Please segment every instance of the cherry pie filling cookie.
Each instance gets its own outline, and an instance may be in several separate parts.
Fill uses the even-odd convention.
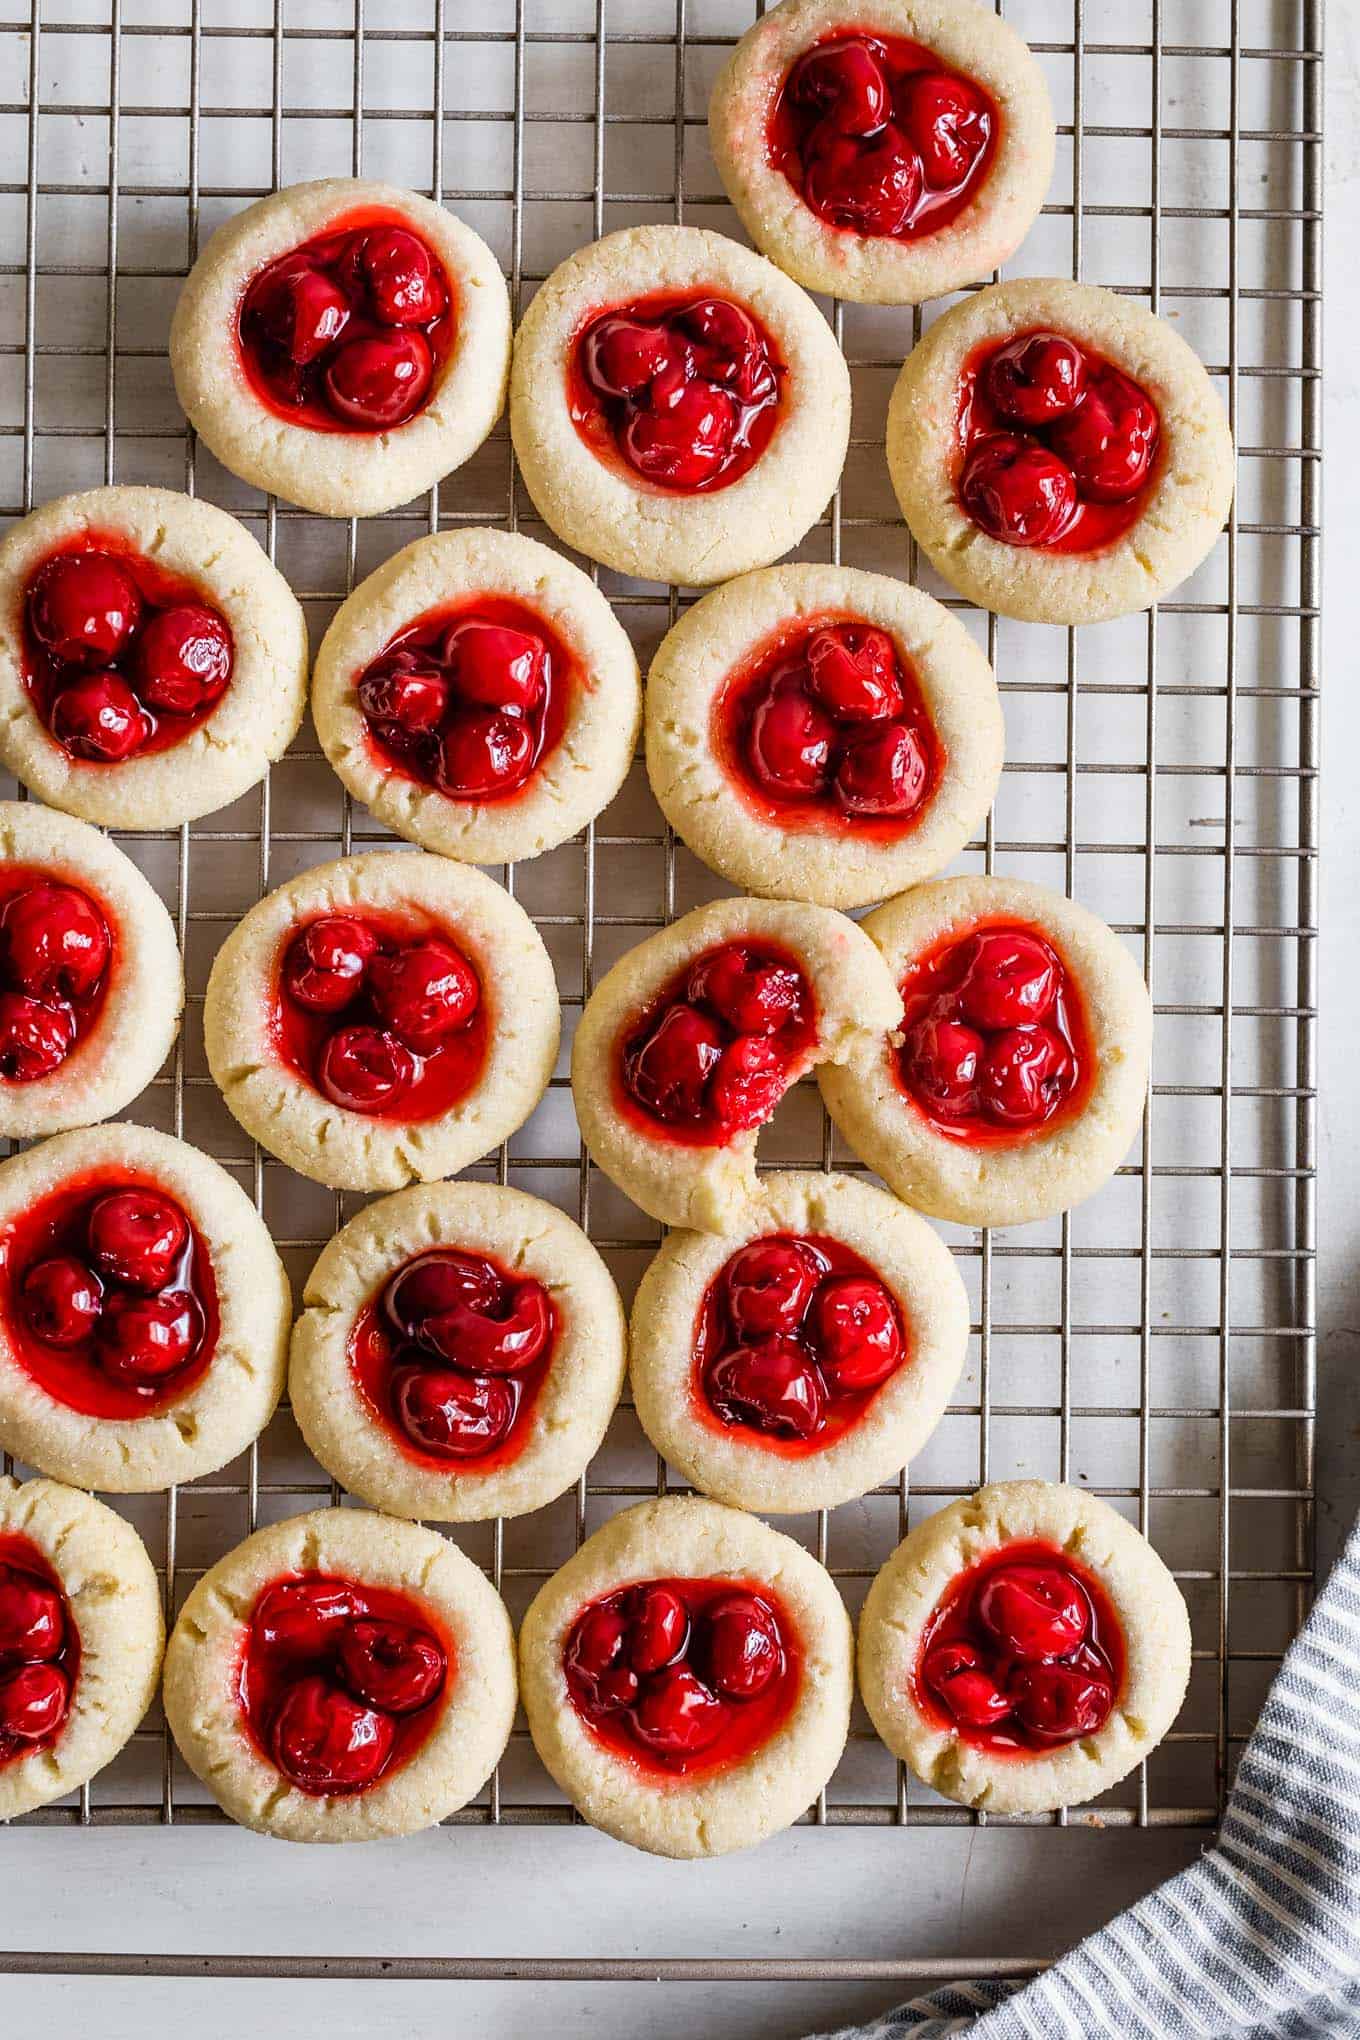
[[[508,800],[523,790],[563,737],[571,689],[580,683],[573,653],[542,616],[520,601],[487,593],[422,616],[396,636],[357,678],[357,693],[369,740],[383,767],[460,802],[480,804]]]
[[[813,618],[779,632],[745,660],[713,701],[713,748],[742,797],[762,819],[788,830],[851,832],[892,840],[912,827],[932,798],[944,766],[944,753],[919,684],[888,633],[854,618]]]
[[[599,1741],[642,1773],[663,1780],[710,1775],[749,1759],[786,1721],[797,1701],[803,1663],[795,1624],[773,1588],[760,1581],[658,1577],[605,1596],[580,1611],[567,1636],[562,1660],[572,1706]]]
[[[831,33],[807,50],[789,69],[770,112],[767,135],[769,161],[827,226],[861,235],[913,239],[933,234],[951,223],[972,200],[991,169],[1000,127],[1000,111],[980,83],[940,63],[932,51],[905,37],[865,33]]]
[[[24,592],[24,683],[36,716],[71,760],[97,768],[166,751],[203,724],[231,684],[236,650],[228,621],[190,581],[167,571],[115,532],[83,531],[57,548],[30,573]]]
[[[398,210],[368,205],[338,217],[323,231],[267,264],[248,281],[241,299],[234,339],[247,380],[261,402],[275,415],[318,432],[383,433],[414,418],[423,408],[455,341],[458,313],[456,290],[436,253]]]
[[[51,1748],[67,1721],[80,1672],[81,1636],[60,1577],[37,1546],[26,1536],[0,1529],[0,1773],[18,1760]]]
[[[767,447],[780,419],[781,381],[787,372],[772,337],[748,309],[724,296],[657,292],[592,315],[572,343],[568,357],[568,405],[575,430],[597,458],[624,467],[631,477],[655,489],[687,494],[723,489],[749,472]]]
[[[976,349],[966,362],[959,393],[957,490],[961,509],[990,537],[1006,545],[1071,554],[1098,554],[1124,536],[1143,513],[1158,472],[1162,430],[1157,405],[1139,383],[1092,348],[1056,330],[1040,328]]]
[[[271,1032],[284,1065],[337,1107],[370,1117],[420,1121],[445,1114],[472,1091],[485,1064],[487,1024],[479,973],[462,949],[447,934],[375,912],[320,916],[298,929],[284,949],[278,974]]]
[[[0,1085],[35,1084],[58,1070],[101,1017],[116,953],[113,927],[103,904],[83,888],[19,863],[0,863]]]
[[[957,1141],[975,1144],[1014,1142],[1080,1114],[1090,1094],[1092,1060],[1080,992],[1053,943],[1041,931],[998,921],[949,938],[913,963],[903,983],[903,1043],[896,1056],[896,1077],[904,1094],[938,1131]]]

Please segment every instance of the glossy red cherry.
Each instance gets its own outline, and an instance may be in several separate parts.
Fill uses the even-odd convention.
[[[40,1743],[53,1736],[65,1721],[70,1701],[70,1681],[61,1668],[50,1663],[25,1663],[6,1674],[0,1674],[0,1742],[7,1738],[22,1743]]]
[[[97,1277],[74,1255],[58,1255],[37,1263],[26,1272],[21,1287],[21,1305],[24,1321],[34,1336],[43,1343],[60,1349],[79,1345],[93,1334],[99,1320],[104,1287]]]
[[[17,1658],[32,1662],[56,1657],[63,1647],[67,1628],[61,1595],[51,1586],[21,1568],[0,1564],[0,1659]]]
[[[720,1356],[708,1369],[705,1383],[710,1401],[725,1422],[746,1424],[772,1435],[801,1438],[813,1436],[822,1422],[826,1394],[818,1371],[805,1350],[791,1340],[773,1338],[737,1347]]]
[[[813,633],[804,652],[809,672],[807,691],[829,713],[841,721],[868,722],[900,715],[904,702],[896,653],[891,638],[883,631],[866,628],[850,632],[840,626],[830,626]]]
[[[963,1726],[978,1729],[992,1727],[1005,1720],[1011,1710],[1011,1703],[982,1665],[978,1653],[966,1643],[944,1643],[927,1652],[922,1668],[923,1678],[953,1718]]]
[[[502,796],[517,789],[528,776],[535,762],[535,733],[522,717],[498,711],[479,708],[458,713],[444,736],[437,769],[437,781],[442,790],[458,798],[472,799]]]
[[[782,1667],[783,1657],[777,1626],[771,1610],[753,1594],[736,1590],[711,1602],[705,1612],[704,1627],[705,1662],[710,1680],[719,1693],[739,1702],[754,1699],[769,1686]]]
[[[137,645],[138,686],[143,703],[162,712],[183,716],[196,715],[222,694],[231,676],[233,664],[232,635],[224,619],[216,611],[201,603],[182,603],[159,612],[150,619]]]
[[[965,182],[986,144],[989,126],[981,99],[967,81],[955,75],[930,71],[915,73],[907,80],[903,97],[906,128],[919,155],[926,183],[935,190],[953,190]]]
[[[1049,435],[1052,446],[1073,471],[1080,494],[1089,499],[1107,503],[1124,502],[1141,488],[1149,476],[1158,441],[1158,414],[1152,402],[1136,384],[1113,368],[1101,368],[1090,378],[1084,399],[1070,414],[1056,422]]]
[[[135,629],[141,613],[141,599],[132,577],[114,557],[96,552],[62,554],[45,563],[28,592],[28,618],[35,636],[57,660],[66,665],[105,666],[121,652]]]
[[[332,1013],[342,1010],[357,996],[378,946],[377,937],[363,921],[342,916],[327,916],[310,923],[293,938],[286,954],[283,977],[288,996],[311,1012]]]
[[[501,1300],[505,1286],[493,1266],[481,1257],[447,1249],[434,1249],[411,1260],[394,1275],[383,1294],[383,1308],[390,1322],[407,1336],[414,1336],[426,1320],[460,1303],[476,1310],[492,1310]]]
[[[634,1672],[642,1676],[650,1675],[673,1663],[683,1653],[689,1634],[689,1616],[684,1602],[671,1588],[659,1583],[652,1583],[633,1589],[623,1603],[627,1626],[625,1647],[629,1665]]]
[[[151,720],[129,684],[115,671],[96,671],[75,680],[55,695],[49,722],[54,736],[72,756],[103,763],[119,762],[136,753],[154,733]]]
[[[398,1622],[368,1618],[347,1624],[340,1637],[337,1662],[341,1677],[351,1693],[366,1704],[398,1716],[413,1713],[432,1702],[443,1687],[446,1673],[445,1653],[435,1637],[422,1628]]]
[[[687,996],[695,1005],[706,1005],[719,1014],[736,1032],[746,1034],[776,1034],[800,1016],[805,985],[797,967],[776,962],[753,962],[743,945],[732,943],[701,957],[692,966],[687,984]]]
[[[823,1375],[829,1387],[842,1392],[863,1392],[880,1386],[901,1363],[904,1347],[900,1318],[884,1285],[868,1277],[834,1276],[822,1284],[814,1301],[811,1321]]]
[[[172,1278],[188,1241],[189,1229],[185,1215],[173,1201],[153,1189],[130,1187],[102,1195],[92,1206],[88,1220],[87,1238],[93,1263],[101,1275],[147,1292],[161,1291]]]
[[[1046,1027],[1010,1029],[991,1040],[982,1069],[981,1096],[987,1112],[1004,1123],[1019,1126],[1045,1119],[1070,1085],[1074,1072],[1071,1054],[1059,1036]]]
[[[569,1650],[571,1663],[588,1678],[597,1680],[621,1659],[627,1632],[625,1620],[618,1607],[599,1605],[583,1612],[576,1622],[571,1635]]]
[[[632,1724],[639,1739],[658,1754],[677,1758],[695,1755],[710,1747],[722,1731],[726,1717],[723,1703],[699,1678],[686,1661],[668,1666],[646,1685],[636,1706]]]
[[[1061,1663],[1034,1663],[1017,1666],[1007,1682],[1007,1698],[1020,1725],[1032,1740],[1044,1745],[1060,1745],[1097,1732],[1108,1718],[1115,1700],[1111,1685],[1099,1674]]]
[[[436,276],[428,249],[415,235],[396,227],[376,230],[363,243],[361,261],[378,318],[388,326],[424,325],[439,317],[445,307],[445,291]]]
[[[1050,1012],[1058,993],[1060,968],[1047,944],[1021,930],[992,929],[981,931],[973,940],[965,974],[958,988],[964,1017],[978,1028],[993,1031],[1041,1021]]]
[[[552,1308],[546,1289],[534,1279],[514,1284],[506,1311],[494,1315],[486,1314],[459,1300],[440,1313],[428,1315],[416,1330],[419,1343],[468,1373],[500,1375],[518,1373],[535,1363],[547,1346],[552,1330]]]
[[[738,420],[737,405],[725,389],[701,380],[683,381],[659,398],[660,378],[652,387],[650,407],[634,411],[623,426],[622,445],[630,464],[647,479],[669,487],[696,489],[714,477],[730,457]]]
[[[389,1031],[357,1024],[339,1029],[323,1043],[317,1064],[317,1082],[324,1095],[343,1109],[362,1114],[378,1113],[402,1095],[415,1079],[416,1065],[410,1050]]]
[[[1044,426],[1073,411],[1086,392],[1087,366],[1083,350],[1064,336],[1046,331],[1021,335],[999,347],[988,360],[984,374],[986,391],[1001,416],[1026,430]]]
[[[433,666],[412,665],[365,672],[357,687],[362,713],[386,743],[398,750],[414,748],[439,730],[449,709],[450,693],[447,678]]]
[[[61,1000],[41,1002],[21,993],[0,992],[0,1077],[11,1081],[34,1082],[58,1068],[76,1044],[76,1020],[71,1007]]]
[[[986,1047],[983,1037],[973,1029],[951,1020],[928,1016],[914,1028],[903,1051],[909,1084],[927,1103],[932,1111],[943,1117],[962,1117],[976,1111],[978,1088]]]
[[[693,1006],[678,1003],[665,1011],[642,1044],[627,1060],[627,1082],[641,1104],[665,1123],[699,1119],[704,1112],[707,1088],[723,1052],[723,1033],[716,1020]]]
[[[755,1342],[774,1334],[791,1335],[801,1325],[826,1268],[820,1255],[804,1241],[766,1238],[751,1241],[732,1257],[725,1271],[727,1310],[735,1333],[744,1342]]]
[[[881,721],[847,734],[833,779],[836,800],[847,813],[866,817],[907,815],[917,808],[926,794],[929,774],[926,758],[916,734],[906,723]]]
[[[664,369],[683,368],[684,343],[663,325],[616,315],[596,321],[586,333],[582,347],[582,367],[588,381],[603,395],[619,398],[637,397]]]
[[[969,453],[964,467],[960,493],[965,508],[984,532],[998,541],[1017,546],[1050,544],[1062,536],[1077,510],[1077,488],[1072,469],[1055,451],[1033,439],[999,432],[980,439]]]
[[[976,1616],[1006,1653],[1025,1662],[1070,1656],[1090,1633],[1090,1604],[1074,1579],[1056,1566],[1019,1562],[994,1568],[984,1579],[976,1597]]]
[[[274,1760],[286,1777],[306,1791],[318,1794],[339,1794],[357,1791],[373,1783],[387,1764],[395,1742],[396,1728],[390,1716],[358,1702],[320,1676],[313,1676],[297,1682],[286,1691],[274,1721],[270,1743]]]
[[[327,398],[340,417],[374,430],[399,425],[417,410],[428,393],[434,373],[430,346],[421,331],[401,329],[344,341],[325,366],[324,379]]]
[[[431,935],[393,952],[374,956],[369,970],[368,987],[380,1019],[411,1049],[426,1054],[470,1022],[480,1002],[480,984],[475,971],[453,943]]]
[[[895,123],[888,121],[866,141],[835,134],[824,145],[817,136],[805,170],[804,195],[809,205],[828,223],[863,234],[890,236],[902,233],[910,226],[922,193],[923,177],[921,160],[912,142]]]
[[[335,1648],[346,1625],[367,1613],[364,1601],[352,1588],[321,1576],[278,1581],[263,1594],[252,1616],[252,1636],[265,1649],[290,1658],[312,1658],[325,1655]]]
[[[830,769],[836,730],[833,720],[799,688],[774,687],[758,705],[750,721],[748,744],[751,766],[758,781],[785,797],[808,798],[824,790]]]
[[[752,317],[741,307],[720,297],[697,300],[683,314],[684,325],[695,341],[697,372],[712,381],[724,384],[744,403],[756,402],[774,395],[777,381],[767,351]]]
[[[151,1296],[115,1293],[107,1297],[99,1326],[99,1362],[107,1374],[135,1386],[154,1386],[190,1359],[198,1347],[204,1331],[203,1315],[193,1295],[180,1289]]]
[[[473,618],[453,624],[444,639],[443,658],[452,669],[459,694],[465,699],[493,709],[523,713],[537,706],[543,697],[547,676],[547,650],[541,638],[527,632]]]
[[[767,1038],[742,1034],[724,1048],[709,1088],[709,1104],[714,1114],[729,1132],[744,1130],[762,1124],[774,1112],[788,1085],[787,1065],[776,1044]]]
[[[832,109],[832,126],[843,135],[870,135],[883,124],[890,106],[889,88],[880,59],[881,52],[863,39],[853,38],[812,49],[799,60],[789,76],[790,94],[803,105]]]
[[[392,1379],[392,1398],[397,1420],[412,1442],[434,1457],[458,1460],[478,1458],[498,1447],[510,1433],[517,1409],[516,1393],[508,1379],[474,1376],[447,1368],[412,1366],[395,1369]]]
[[[341,289],[325,274],[301,261],[286,267],[274,267],[248,294],[246,316],[257,323],[264,336],[296,366],[302,367],[319,358],[341,335],[350,321],[350,304]]]
[[[111,946],[109,930],[102,914],[90,899],[76,888],[53,881],[44,881],[12,894],[0,912],[0,943],[10,976],[22,990],[42,1000],[56,994],[74,998],[87,997],[94,991],[108,964]]]

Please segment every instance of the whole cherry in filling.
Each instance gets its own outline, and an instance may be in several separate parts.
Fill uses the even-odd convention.
[[[666,987],[626,1032],[620,1046],[621,1093],[626,1108],[656,1130],[683,1141],[716,1144],[765,1121],[808,1060],[816,1035],[816,1015],[810,986],[796,960],[769,943],[731,942],[698,957]]]
[[[1123,536],[1140,513],[1153,475],[1160,441],[1160,419],[1154,402],[1134,379],[1067,335],[1045,329],[1024,332],[1005,342],[979,348],[966,366],[961,393],[959,495],[964,509],[989,537],[1010,545],[1073,553],[1096,552]]]
[[[768,819],[785,827],[849,829],[857,833],[898,834],[918,821],[938,780],[944,756],[919,685],[888,633],[856,619],[805,620],[759,647],[721,689],[714,706],[714,746],[750,804]]]
[[[404,1263],[359,1315],[349,1340],[349,1360],[354,1379],[369,1410],[395,1437],[406,1455],[441,1472],[464,1466],[482,1473],[510,1462],[527,1442],[530,1418],[551,1365],[558,1320],[549,1291],[538,1279],[512,1271],[488,1254],[450,1248],[433,1248]]]
[[[33,1541],[22,1535],[0,1531],[0,1768],[53,1745],[68,1716],[80,1662],[79,1632],[59,1578]]]
[[[425,615],[392,639],[357,679],[359,703],[374,746],[387,766],[452,798],[481,804],[518,794],[561,737],[575,661],[566,644],[535,609],[509,598],[485,595]]]
[[[0,1243],[0,1287],[6,1336],[11,1351],[36,1383],[56,1400],[83,1414],[111,1419],[137,1418],[158,1412],[179,1400],[203,1374],[213,1354],[218,1328],[217,1292],[209,1251],[181,1205],[159,1186],[106,1172],[62,1185],[10,1224]]]
[[[1035,1133],[1060,1113],[1078,1110],[1090,1080],[1092,1064],[1079,990],[1054,945],[1040,932],[1000,922],[948,939],[913,966],[903,985],[905,1038],[896,1058],[899,1080],[910,1098],[938,1129],[963,1140],[1006,1140]]]
[[[1001,1546],[954,1579],[925,1626],[914,1675],[915,1699],[930,1718],[953,1727],[965,1741],[999,1753],[1021,1755],[1054,1749],[1099,1732],[1116,1704],[1124,1674],[1123,1632],[1109,1600],[1095,1577],[1068,1553],[1038,1540]]]
[[[252,388],[272,410],[294,423],[318,430],[377,433],[405,423],[426,406],[436,376],[452,349],[455,326],[454,294],[447,274],[427,243],[399,214],[369,208],[336,221],[332,227],[278,258],[252,278],[242,300],[238,328],[239,355]]]
[[[106,993],[114,945],[110,926],[100,905],[80,888],[25,866],[0,866],[0,1083],[30,1083],[56,1072],[98,1019]]]
[[[577,431],[596,454],[617,460],[656,488],[688,494],[725,487],[749,471],[769,443],[778,419],[783,366],[771,337],[748,310],[724,297],[658,293],[595,315],[576,338],[568,362],[569,406]]]
[[[796,1702],[802,1662],[794,1625],[773,1590],[762,1584],[719,1579],[664,1578],[631,1585],[591,1603],[577,1615],[564,1644],[564,1670],[572,1703],[601,1741],[641,1769],[669,1777],[719,1771],[750,1756],[778,1730]]]
[[[282,953],[274,1017],[275,1039],[284,1062],[338,1107],[364,1115],[419,1120],[449,1110],[475,1083],[486,1057],[486,1016],[478,972],[451,936],[434,927],[417,928],[378,914],[322,915],[297,930]]]
[[[908,1342],[900,1310],[890,1290],[869,1263],[835,1237],[776,1234],[751,1240],[728,1260],[704,1294],[696,1324],[692,1398],[700,1414],[723,1429],[736,1430],[763,1448],[798,1454],[826,1448],[862,1417],[877,1393],[908,1359]]]
[[[778,92],[768,130],[768,158],[825,224],[864,236],[917,240],[948,226],[972,200],[987,176],[1001,125],[995,103],[975,80],[941,66],[932,51],[905,38],[853,33],[827,37],[800,56]]]
[[[452,1646],[426,1605],[414,1595],[329,1574],[306,1573],[274,1581],[263,1589],[252,1608],[241,1651],[238,1692],[246,1723],[257,1747],[296,1788],[315,1796],[348,1796],[366,1790],[407,1762],[426,1740],[437,1719],[437,1705],[455,1673]]]
[[[189,582],[171,575],[120,538],[87,533],[47,558],[28,581],[24,607],[25,683],[37,714],[68,755],[84,764],[107,765],[168,748],[201,724],[217,705],[232,678],[235,645],[228,622]]]

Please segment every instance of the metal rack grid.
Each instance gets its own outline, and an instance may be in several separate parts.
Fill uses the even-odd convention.
[[[983,1480],[1024,1472],[1078,1480],[1126,1508],[1171,1562],[1193,1609],[1196,1663],[1186,1712],[1160,1752],[1097,1806],[1051,1817],[1111,1827],[1211,1824],[1271,1672],[1301,1618],[1311,1586],[1320,284],[1320,0],[1010,0],[1005,10],[1045,64],[1059,117],[1059,164],[1046,213],[1007,273],[1072,273],[1126,292],[1179,323],[1223,387],[1240,447],[1239,503],[1214,559],[1169,603],[1123,624],[1060,634],[969,612],[1001,677],[1010,741],[998,809],[964,864],[1047,878],[1105,914],[1145,965],[1159,1013],[1152,1096],[1139,1147],[1103,1195],[1060,1222],[1000,1236],[947,1229],[974,1298],[973,1345],[958,1404],[892,1489],[792,1528],[828,1563],[853,1605],[911,1520]],[[657,217],[734,229],[705,148],[703,110],[710,78],[752,11],[743,0],[393,0],[245,0],[36,0],[0,23],[0,133],[26,174],[0,182],[0,515],[14,517],[61,490],[102,481],[165,481],[232,507],[263,539],[320,627],[360,576],[419,531],[490,520],[547,537],[519,486],[505,429],[422,505],[363,523],[328,523],[247,491],[196,448],[172,399],[164,343],[176,287],[214,224],[272,187],[318,173],[387,175],[457,207],[502,254],[516,305],[570,248],[615,226]],[[331,778],[309,728],[263,788],[198,825],[119,838],[172,904],[189,972],[184,1038],[137,1113],[198,1143],[253,1186],[295,1280],[356,1202],[321,1192],[244,1144],[206,1076],[201,995],[213,949],[247,905],[296,869],[382,838]],[[599,967],[713,887],[661,824],[638,767],[615,806],[571,846],[504,875],[542,928],[557,965],[568,1034]],[[125,1506],[160,1562],[169,1616],[198,1572],[258,1523],[333,1496],[283,1413],[248,1457],[221,1475]],[[842,489],[798,555],[919,575],[882,472],[882,416],[893,375],[922,315],[828,306],[855,376],[855,435]],[[579,1489],[537,1517],[457,1532],[518,1611],[604,1513],[668,1485],[626,1408]],[[581,1218],[629,1291],[657,1236],[582,1155],[560,1070],[540,1111],[482,1172],[550,1197]],[[164,1823],[218,1820],[155,1719],[95,1784],[35,1822]],[[858,1719],[844,1765],[807,1818],[818,1823],[987,1823],[918,1789]],[[519,1729],[499,1773],[459,1823],[569,1821]],[[771,1165],[853,1164],[802,1087],[763,1140]],[[601,580],[646,656],[685,598],[604,574]]]

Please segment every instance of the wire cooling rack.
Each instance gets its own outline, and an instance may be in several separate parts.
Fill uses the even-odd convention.
[[[1193,1612],[1194,1670],[1186,1711],[1158,1753],[1096,1806],[1051,1817],[1107,1827],[1207,1826],[1311,1587],[1319,428],[1320,0],[1007,0],[1049,77],[1061,138],[1050,204],[1007,273],[1073,274],[1129,294],[1175,322],[1208,363],[1231,411],[1241,461],[1234,521],[1205,568],[1154,613],[1075,633],[1005,622],[957,604],[997,665],[1008,722],[1008,765],[993,818],[961,863],[1055,883],[1110,919],[1149,975],[1158,1015],[1151,1103],[1139,1142],[1111,1185],[1065,1220],[1000,1235],[946,1228],[973,1298],[973,1336],[958,1402],[900,1482],[831,1514],[785,1524],[830,1566],[852,1608],[909,1523],[984,1480],[1027,1474],[1072,1480],[1110,1498],[1149,1534],[1179,1578]],[[751,15],[750,0],[166,0],[34,0],[0,23],[0,510],[7,519],[60,492],[105,481],[169,483],[226,505],[258,534],[305,602],[315,639],[354,581],[422,530],[493,521],[547,538],[521,488],[503,426],[469,465],[416,506],[358,524],[320,520],[247,490],[196,447],[173,398],[164,348],[178,284],[213,226],[274,186],[321,174],[376,174],[435,195],[483,231],[503,259],[517,307],[569,250],[618,225],[665,218],[735,230],[708,153],[703,113],[712,76]],[[301,868],[383,838],[334,780],[308,728],[262,789],[187,829],[119,837],[171,904],[186,955],[190,997],[181,1044],[135,1114],[212,1152],[254,1190],[299,1289],[316,1253],[359,1201],[322,1192],[248,1146],[207,1078],[201,996],[214,950],[250,903]],[[539,923],[558,969],[568,1039],[595,975],[642,935],[717,889],[661,824],[639,764],[613,807],[576,842],[503,876]],[[799,555],[908,575],[943,595],[895,515],[881,447],[887,396],[921,314],[828,305],[854,374],[854,439],[842,489]],[[122,1505],[159,1562],[170,1617],[198,1573],[254,1527],[333,1496],[284,1410],[251,1454],[215,1478]],[[536,1587],[611,1510],[669,1485],[626,1405],[582,1485],[535,1517],[458,1532],[519,1614]],[[563,1063],[539,1112],[479,1173],[535,1191],[581,1218],[629,1293],[658,1236],[580,1152]],[[117,1763],[40,1823],[163,1823],[219,1820],[154,1716]],[[845,1760],[808,1820],[842,1824],[985,1823],[911,1782],[858,1717]],[[571,1820],[519,1729],[493,1782],[459,1823]],[[761,1143],[769,1165],[845,1165],[810,1087],[798,1087]],[[685,597],[601,575],[645,662]]]

